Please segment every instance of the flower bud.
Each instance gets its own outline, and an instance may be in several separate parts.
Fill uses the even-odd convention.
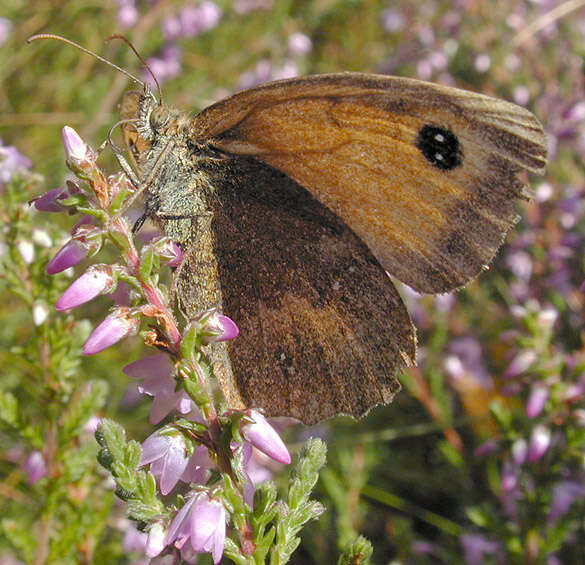
[[[38,210],[44,212],[61,212],[66,209],[58,202],[67,195],[67,190],[61,187],[51,190],[30,202]]]
[[[255,410],[247,410],[247,416],[241,420],[240,428],[243,438],[255,447],[276,461],[288,465],[291,461],[291,457],[285,444],[276,431],[268,422],[264,416]]]
[[[231,340],[236,338],[239,334],[239,329],[233,320],[227,316],[214,312],[213,312],[206,321],[205,326],[206,335],[204,338],[204,343],[207,344],[211,343]]]
[[[533,386],[528,397],[525,410],[527,418],[536,418],[543,410],[550,393],[549,387],[542,383],[540,383]]]
[[[159,247],[158,252],[162,258],[167,259],[168,266],[173,268],[178,267],[181,263],[183,259],[184,255],[182,250],[177,244],[170,240],[168,240]]]
[[[74,129],[68,126],[64,126],[62,130],[62,138],[66,154],[66,160],[74,162],[86,160],[90,155],[90,150],[88,146]]]
[[[69,286],[57,301],[55,306],[58,311],[65,311],[71,309],[90,301],[98,295],[107,293],[113,288],[115,281],[113,276],[111,267],[104,265],[95,265],[90,268]]]
[[[89,250],[87,245],[78,239],[71,239],[63,246],[49,262],[46,268],[46,272],[51,275],[61,272],[77,264],[87,257]]]
[[[146,544],[145,553],[149,558],[153,558],[159,555],[165,547],[164,539],[165,541],[166,532],[163,526],[160,522],[156,522],[151,527],[148,533]]]
[[[47,475],[48,471],[44,456],[40,451],[36,450],[31,452],[24,464],[23,469],[28,475],[28,480],[29,484],[33,484]]]
[[[16,247],[18,250],[23,260],[26,264],[30,264],[33,262],[35,255],[35,251],[34,246],[32,242],[28,240],[21,240],[16,243]]]
[[[542,458],[550,446],[551,440],[551,433],[549,429],[542,425],[538,425],[533,430],[530,439],[527,458],[529,462],[533,463]]]
[[[100,325],[96,327],[84,345],[83,350],[84,355],[94,355],[113,345],[129,335],[136,333],[139,326],[139,321],[135,318],[131,316],[128,308],[118,308],[111,313]]]

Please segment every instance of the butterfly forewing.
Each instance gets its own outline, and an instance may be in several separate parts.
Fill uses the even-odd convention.
[[[464,285],[491,261],[507,230],[516,221],[515,200],[525,196],[524,184],[517,176],[523,169],[541,173],[546,158],[545,140],[541,125],[531,113],[515,105],[481,95],[407,79],[347,73],[281,81],[239,93],[203,111],[193,122],[192,136],[210,139],[213,145],[231,154],[252,155],[279,169],[310,190],[322,202],[342,218],[370,248],[384,267],[392,274],[420,292],[444,292]]]

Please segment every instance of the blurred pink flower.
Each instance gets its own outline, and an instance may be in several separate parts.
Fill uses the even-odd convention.
[[[27,473],[29,484],[33,484],[42,478],[46,476],[48,472],[44,456],[40,451],[34,450],[28,456],[23,466],[23,470]]]

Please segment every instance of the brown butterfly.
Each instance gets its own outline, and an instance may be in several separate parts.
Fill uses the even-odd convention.
[[[133,154],[141,182],[148,178],[146,214],[185,249],[185,259],[175,279],[178,302],[189,317],[215,305],[237,322],[242,334],[228,345],[216,345],[212,354],[220,384],[231,408],[260,407],[270,416],[288,415],[310,424],[341,413],[360,417],[376,404],[390,402],[400,386],[395,374],[415,361],[415,332],[403,303],[386,271],[421,293],[443,293],[463,286],[489,264],[509,228],[516,222],[515,201],[528,196],[521,171],[543,173],[547,148],[541,124],[529,111],[510,103],[465,91],[404,78],[351,73],[312,76],[269,83],[225,98],[193,117],[159,104],[149,92],[128,92],[121,105],[125,139]]]
[[[546,142],[542,127],[534,115],[519,106],[475,93],[406,78],[350,73],[311,76],[269,83],[233,95],[192,116],[159,103],[149,89],[127,92],[120,107],[124,137],[137,168],[136,183],[147,192],[145,215],[184,248],[185,257],[174,278],[175,298],[188,318],[215,306],[235,321],[242,332],[235,341],[210,346],[216,375],[230,408],[258,407],[269,416],[292,416],[310,424],[341,413],[359,418],[377,403],[389,403],[400,386],[395,374],[415,361],[416,334],[403,303],[386,271],[421,293],[444,293],[463,286],[490,263],[509,228],[517,221],[515,202],[529,196],[522,178],[523,170],[542,174],[546,161]]]

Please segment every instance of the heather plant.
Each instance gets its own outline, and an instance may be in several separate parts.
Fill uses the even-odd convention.
[[[550,565],[583,562],[585,499],[584,222],[585,96],[582,49],[585,14],[580,2],[330,2],[277,2],[269,0],[237,0],[233,2],[116,2],[109,5],[66,5],[56,11],[44,2],[8,2],[0,21],[0,136],[2,349],[3,373],[0,382],[0,563],[156,563],[192,561],[324,563],[539,563]],[[268,80],[312,72],[351,70],[414,76],[500,96],[531,108],[542,120],[549,139],[550,161],[546,178],[534,184],[534,199],[520,207],[521,220],[489,270],[461,291],[440,297],[421,296],[401,287],[419,334],[418,367],[401,375],[404,388],[392,405],[376,409],[361,422],[340,418],[310,428],[266,422],[260,413],[216,413],[202,345],[208,340],[233,338],[237,330],[220,312],[208,312],[187,326],[176,320],[168,299],[169,270],[181,256],[172,243],[142,229],[135,238],[131,222],[118,215],[132,191],[110,152],[94,153],[112,125],[126,78],[56,42],[24,47],[25,38],[39,31],[62,32],[132,71],[140,67],[127,48],[101,41],[115,31],[127,34],[163,83],[166,100],[194,111],[230,92]],[[172,344],[172,353],[145,349],[144,342]],[[324,444],[310,436],[328,441],[327,463],[324,469]]]

